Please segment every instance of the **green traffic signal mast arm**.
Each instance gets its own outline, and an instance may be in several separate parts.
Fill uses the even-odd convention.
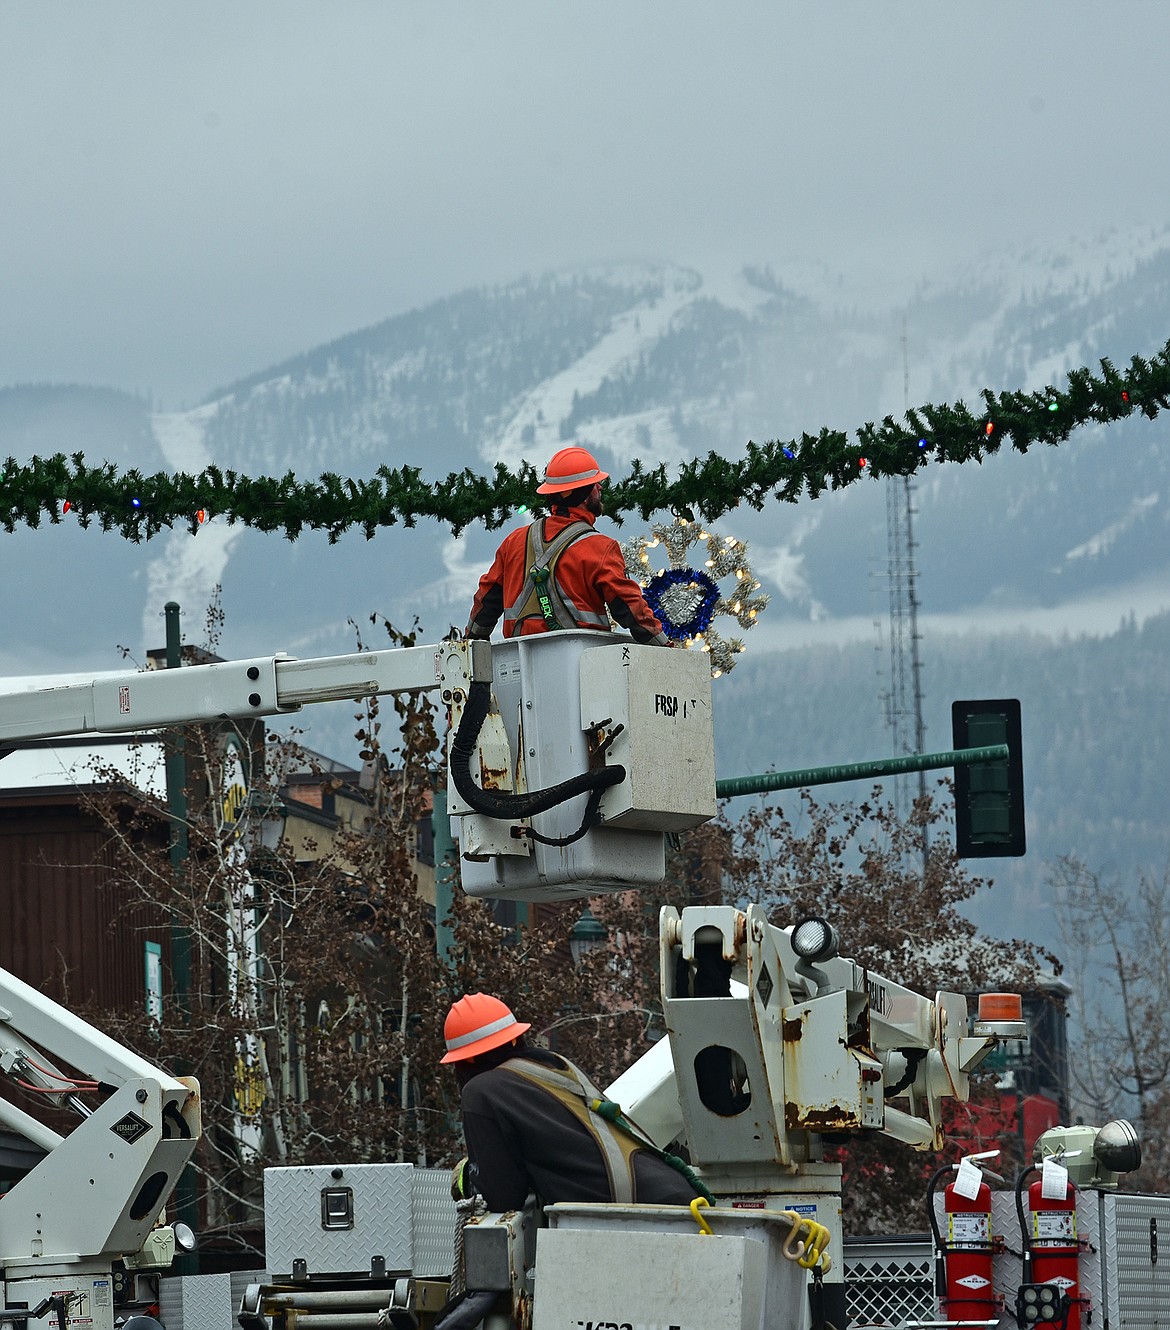
[[[716,783],[716,796],[720,799],[752,794],[930,770],[1008,759],[1010,754],[1007,743],[927,754],[914,754],[867,761],[720,779]]]

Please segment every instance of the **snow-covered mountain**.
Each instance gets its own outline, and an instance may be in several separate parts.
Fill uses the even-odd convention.
[[[338,340],[216,392],[193,413],[152,417],[149,456],[192,471],[210,460],[248,472],[370,475],[380,462],[417,464],[432,475],[526,458],[539,464],[567,438],[586,441],[617,475],[634,459],[673,463],[711,450],[737,456],[747,440],[785,437],[825,425],[845,429],[923,401],[972,400],[980,387],[1015,388],[1056,381],[1072,366],[1157,350],[1170,330],[1170,230],[1109,238],[1063,255],[1019,255],[924,285],[894,305],[819,273],[746,270],[736,282],[712,284],[698,274],[666,266],[568,272],[460,294]],[[1055,452],[997,458],[984,467],[932,468],[919,477],[917,528],[923,605],[931,615],[996,617],[1068,605],[1139,582],[1165,583],[1168,458],[1161,425],[1136,420],[1080,435]],[[355,537],[333,551],[311,536],[277,552],[269,539],[210,525],[193,541],[186,534],[154,543],[137,577],[149,623],[168,585],[184,603],[203,600],[198,583],[224,580],[227,605],[279,604],[273,580],[298,586],[297,626],[247,612],[255,633],[325,646],[371,603],[398,619],[418,614],[428,629],[459,620],[492,538],[473,531],[457,541],[438,528],[382,532],[371,546]],[[885,499],[882,485],[862,484],[811,503],[729,515],[722,524],[752,540],[756,569],[776,598],[764,635],[775,644],[809,637],[808,623],[867,622],[872,613],[872,568],[884,559]]]
[[[417,465],[431,476],[525,458],[538,466],[568,438],[587,443],[617,476],[634,460],[674,463],[710,451],[736,457],[747,443],[860,424],[929,401],[975,400],[978,390],[1041,386],[1079,365],[1154,353],[1170,338],[1170,226],[990,259],[899,293],[877,273],[863,281],[822,271],[748,268],[729,281],[663,264],[573,270],[457,294],[332,342],[213,393],[194,411],[160,416],[139,400],[101,390],[45,388],[0,391],[0,456],[82,450],[91,462],[197,471],[209,462],[249,473],[370,475],[380,463]],[[0,673],[111,666],[119,642],[139,653],[161,641],[164,600],[183,604],[189,640],[197,640],[213,585],[223,583],[226,654],[242,656],[286,650],[302,656],[352,649],[353,627],[378,611],[404,627],[417,616],[427,637],[464,622],[473,584],[499,536],[473,529],[456,539],[436,525],[382,530],[371,543],[352,533],[333,545],[311,532],[292,542],[215,522],[136,546],[98,532],[81,533],[63,526],[4,537],[0,610],[21,632],[0,638]],[[946,687],[931,677],[930,639],[962,629],[1114,632],[1131,611],[1139,621],[1170,604],[1170,454],[1164,421],[1135,420],[1083,431],[1057,449],[997,457],[982,466],[931,466],[917,477],[915,526],[927,689]],[[715,526],[749,540],[754,570],[773,599],[748,653],[853,639],[872,662],[873,617],[884,608],[880,571],[886,561],[886,485],[865,481],[812,502],[733,511]],[[342,741],[349,725],[313,721],[316,748]],[[743,753],[740,727],[735,761],[783,765],[761,733],[758,758]],[[850,703],[877,714],[879,684]],[[818,760],[806,744],[802,764]]]

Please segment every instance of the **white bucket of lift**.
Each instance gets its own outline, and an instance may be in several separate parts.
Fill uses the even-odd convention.
[[[590,771],[588,727],[603,722],[620,732],[606,752],[605,762],[624,766],[627,778],[606,790],[600,807],[603,822],[567,846],[532,843],[532,853],[490,853],[470,859],[461,845],[461,883],[469,895],[508,899],[568,899],[658,883],[665,873],[664,832],[696,825],[715,814],[714,753],[711,719],[709,666],[706,656],[635,644],[615,634],[568,630],[511,639],[492,646],[493,689],[512,755],[514,787],[532,792],[546,789]],[[583,824],[588,796],[583,793],[531,818],[532,828],[551,840],[571,836]],[[477,842],[508,844],[511,828],[495,821],[495,835],[477,836]],[[460,840],[462,818],[453,818],[452,834]]]
[[[806,1321],[808,1272],[783,1253],[792,1232],[792,1221],[781,1213],[713,1207],[701,1211],[713,1233],[701,1233],[688,1208],[674,1206],[560,1205],[545,1207],[549,1227],[537,1233],[533,1330],[607,1324],[701,1330],[801,1330]]]

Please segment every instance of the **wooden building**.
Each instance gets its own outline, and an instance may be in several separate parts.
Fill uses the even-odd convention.
[[[107,884],[110,862],[109,833],[89,807],[93,794],[124,784],[127,801],[136,788],[165,801],[166,791],[163,741],[159,735],[103,736],[36,742],[0,758],[0,966],[67,1006],[125,1009],[147,1001],[151,957],[160,957],[164,969],[169,968],[170,922],[164,911],[113,899]],[[278,840],[301,863],[323,855],[340,829],[361,830],[368,807],[361,771],[306,751],[303,764],[286,774],[280,788]],[[428,809],[416,827],[413,860],[420,894],[434,905],[433,841]],[[170,838],[166,821],[156,824],[160,846]],[[194,772],[187,782],[195,791],[206,781]]]

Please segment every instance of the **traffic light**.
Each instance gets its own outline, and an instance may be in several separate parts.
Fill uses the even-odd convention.
[[[953,749],[958,750],[1006,744],[1010,752],[1006,759],[955,765],[956,854],[960,858],[1021,856],[1026,850],[1020,705],[1017,699],[955,701],[952,705]]]

